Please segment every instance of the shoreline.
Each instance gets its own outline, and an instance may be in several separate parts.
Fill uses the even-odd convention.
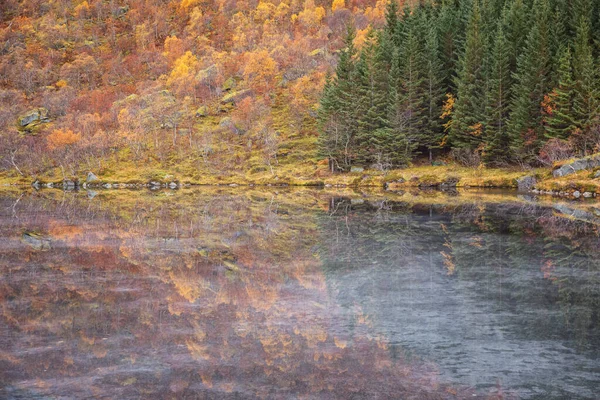
[[[109,176],[94,176],[90,179],[82,175],[64,179],[48,176],[31,177],[10,175],[6,173],[0,176],[0,187],[32,187],[36,189],[59,189],[63,190],[84,189],[102,190],[127,189],[178,189],[188,187],[213,186],[218,187],[303,187],[326,188],[376,188],[391,192],[418,188],[423,189],[458,189],[462,188],[499,189],[511,189],[526,193],[563,197],[582,198],[594,198],[600,196],[600,177],[595,177],[594,170],[581,170],[566,176],[554,177],[552,168],[542,168],[530,170],[474,168],[451,165],[443,166],[418,166],[384,172],[372,170],[363,170],[355,172],[332,174],[316,167],[311,171],[304,171],[295,178],[285,171],[280,174],[253,176],[248,174],[238,173],[227,175],[208,174],[193,177],[175,172],[168,172],[161,176],[156,172],[153,179],[143,178],[149,174],[127,175],[110,174]]]

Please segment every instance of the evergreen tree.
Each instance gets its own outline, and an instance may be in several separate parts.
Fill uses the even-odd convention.
[[[331,171],[348,170],[352,164],[354,142],[358,125],[355,105],[354,64],[353,58],[356,53],[354,45],[355,32],[354,27],[349,26],[345,40],[345,46],[340,53],[340,58],[336,70],[335,78],[328,80],[321,101],[321,106],[319,112],[319,125],[321,136],[319,143],[319,153],[323,156],[328,158]]]
[[[397,135],[403,136],[407,141],[411,152],[423,143],[423,133],[426,125],[425,120],[427,107],[426,102],[426,94],[424,91],[424,73],[426,70],[420,38],[416,33],[416,27],[413,22],[405,34],[404,44],[400,54],[401,63],[400,74],[400,85],[398,93],[398,117],[394,122],[393,128]]]
[[[582,134],[587,135],[593,128],[599,124],[600,102],[600,96],[599,77],[597,67],[592,53],[591,38],[589,27],[589,23],[587,18],[581,18],[575,41],[574,49],[573,72],[575,80],[574,101],[573,111],[575,124]]]
[[[503,26],[499,25],[494,43],[494,49],[492,55],[493,63],[490,78],[490,90],[487,98],[486,111],[485,137],[487,144],[485,149],[484,160],[486,164],[497,165],[505,164],[509,162],[511,157],[510,152],[510,138],[507,127],[510,97],[510,93],[512,81],[510,71],[510,56],[511,48],[505,35]]]
[[[373,30],[367,37],[365,46],[361,52],[360,57],[355,69],[356,75],[355,79],[357,96],[355,100],[358,106],[358,121],[356,162],[367,165],[373,161],[374,154],[381,152],[381,138],[373,138],[373,132],[389,127],[388,114],[389,89],[388,85],[389,65],[387,60],[391,46],[386,35],[376,35]]]
[[[481,31],[481,15],[477,0],[475,0],[467,32],[465,47],[459,65],[458,77],[456,81],[457,91],[457,100],[455,106],[452,125],[449,137],[452,147],[476,149],[482,140],[484,113],[484,86],[485,82],[482,69],[484,57],[484,46]]]
[[[553,138],[567,139],[571,133],[575,128],[573,114],[573,99],[574,85],[571,61],[571,53],[569,47],[563,50],[559,61],[558,76],[558,84],[550,95],[546,107],[546,137]]]
[[[442,63],[439,48],[439,40],[437,30],[433,27],[428,27],[425,43],[425,56],[426,72],[424,81],[427,99],[427,105],[424,137],[422,141],[423,145],[427,148],[430,163],[432,160],[432,150],[439,147],[443,135],[442,122],[440,118],[443,99],[447,89],[444,84],[444,76]]]
[[[551,15],[548,0],[535,0],[533,8],[535,14],[532,28],[527,37],[525,49],[518,59],[517,71],[514,76],[515,82],[511,104],[511,113],[509,123],[509,132],[511,136],[512,150],[522,160],[533,158],[544,136],[544,129],[541,108],[544,97],[549,91],[551,67],[550,36],[550,23]]]

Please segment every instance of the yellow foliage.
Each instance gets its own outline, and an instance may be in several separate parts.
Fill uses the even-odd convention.
[[[260,1],[253,13],[253,18],[256,23],[261,23],[268,19],[275,14],[276,8],[274,4],[267,2]]]
[[[179,79],[186,78],[195,72],[198,66],[198,60],[189,50],[185,54],[178,58],[175,62],[167,83],[170,84]]]
[[[65,87],[69,84],[65,80],[61,79],[55,83],[55,86],[60,89]]]
[[[253,88],[262,93],[268,91],[273,84],[273,80],[278,72],[278,66],[276,62],[265,49],[254,53],[249,53],[247,57],[247,62],[243,72],[244,77]]]
[[[345,8],[345,0],[334,0],[332,4],[332,11],[334,12],[339,9],[344,8]]]
[[[66,129],[55,129],[47,138],[48,147],[52,150],[55,149],[68,146],[76,143],[80,141],[81,135],[70,130]]]
[[[201,1],[202,0],[182,0],[179,7],[181,10],[185,10],[189,8],[197,6]]]

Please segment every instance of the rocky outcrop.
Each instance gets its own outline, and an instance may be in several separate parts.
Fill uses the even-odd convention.
[[[553,177],[561,177],[565,176],[584,170],[590,170],[600,166],[600,154],[596,154],[594,155],[579,159],[566,163],[553,171]]]
[[[18,128],[23,131],[29,131],[40,124],[50,122],[49,111],[45,108],[41,107],[39,108],[33,109],[22,115],[18,117]]]

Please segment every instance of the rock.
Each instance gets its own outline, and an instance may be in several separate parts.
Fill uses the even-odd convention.
[[[579,159],[565,164],[553,171],[553,177],[561,177],[572,174],[576,172],[588,169],[592,169],[596,167],[600,166],[600,154],[594,155]]]
[[[54,183],[50,182],[45,185],[47,188],[52,188],[54,187]]]
[[[36,250],[46,250],[50,249],[50,240],[35,232],[27,231],[22,234],[22,241]]]
[[[594,195],[590,192],[584,192],[583,195],[584,198],[590,198]]]
[[[222,98],[221,100],[221,104],[224,105],[231,104],[229,105],[234,105],[236,104],[244,98],[250,95],[251,94],[251,90],[247,89],[242,89],[244,90],[241,90],[229,93]]]
[[[208,108],[207,106],[200,106],[196,111],[196,112],[195,116],[198,118],[202,117],[206,117],[209,115]]]
[[[237,84],[236,80],[232,77],[230,77],[223,83],[222,90],[225,91],[230,91],[236,87],[237,85]]]
[[[594,178],[597,179],[595,178],[600,178],[600,170],[596,171],[594,174]]]
[[[75,189],[76,185],[75,182],[74,182],[70,180],[64,180],[62,184],[63,188],[64,189],[68,190],[72,190]]]
[[[530,191],[536,185],[537,181],[534,176],[525,176],[518,179],[517,180],[518,191]]]
[[[459,181],[459,178],[455,177],[449,177],[439,185],[444,188],[449,188],[456,187]]]
[[[39,181],[40,180],[36,180],[32,183],[32,187],[34,187],[36,189],[40,189],[41,185]]]
[[[112,188],[112,184],[108,183],[105,183],[101,186],[106,189],[110,189]]]
[[[90,171],[90,173],[89,171],[86,178],[86,182],[88,183],[96,181],[99,179],[95,174]]]
[[[177,183],[173,182],[170,182],[168,186],[170,187],[168,188],[175,189],[178,187]]]
[[[46,108],[40,107],[29,111],[18,118],[18,126],[20,130],[29,130],[42,123],[46,123],[50,121],[49,112]]]
[[[581,192],[577,191],[575,191],[572,195],[574,196],[572,197],[579,198],[581,196]]]
[[[89,199],[93,199],[95,196],[96,198],[97,192],[90,190],[88,190],[87,193],[87,195]]]
[[[360,173],[364,172],[364,168],[363,167],[353,166],[352,168],[351,166],[351,171],[349,172],[356,173]]]

